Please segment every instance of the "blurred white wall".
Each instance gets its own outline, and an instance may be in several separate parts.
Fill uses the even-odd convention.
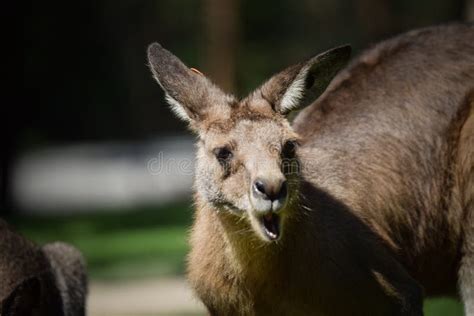
[[[168,137],[145,143],[101,144],[88,144],[49,148],[25,154],[19,159],[13,171],[12,179],[13,197],[20,209],[26,212],[66,213],[101,209],[108,210],[144,205],[158,205],[189,197],[191,192],[194,167],[194,147],[192,138]]]

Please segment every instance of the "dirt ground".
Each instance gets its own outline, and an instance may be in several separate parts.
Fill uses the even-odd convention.
[[[105,282],[91,281],[88,303],[88,316],[113,316],[166,315],[170,316],[179,315],[205,315],[205,310],[203,306],[193,295],[185,280],[179,278],[157,279],[134,281],[123,281]]]

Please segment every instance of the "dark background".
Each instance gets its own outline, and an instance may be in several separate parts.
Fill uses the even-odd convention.
[[[386,0],[316,0],[292,1],[210,0],[202,1],[84,0],[71,3],[31,2],[24,12],[24,92],[28,117],[17,131],[16,146],[23,148],[51,143],[111,139],[138,139],[162,133],[182,132],[182,128],[163,105],[161,91],[152,80],[146,65],[145,51],[148,44],[156,40],[172,51],[187,63],[200,69],[226,88],[241,95],[278,69],[312,54],[342,43],[351,43],[356,51],[388,36],[414,28],[463,19],[465,1],[455,0],[394,1]]]
[[[146,65],[145,51],[148,44],[156,40],[183,59],[187,64],[198,68],[228,90],[242,96],[264,79],[284,66],[341,43],[351,43],[356,52],[383,38],[414,28],[464,19],[469,15],[469,0],[304,0],[300,1],[204,0],[200,1],[186,0],[83,0],[74,2],[30,1],[22,7],[24,50],[22,105],[18,107],[13,118],[14,125],[2,154],[3,192],[8,181],[6,174],[19,153],[50,144],[105,140],[134,140],[152,137],[165,133],[184,133],[183,124],[177,122],[163,103],[162,92],[152,80]],[[2,200],[2,210],[6,202],[4,193]]]

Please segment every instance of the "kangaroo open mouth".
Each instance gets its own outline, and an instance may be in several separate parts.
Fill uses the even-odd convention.
[[[270,240],[276,240],[279,238],[280,234],[280,220],[278,215],[271,213],[267,213],[269,214],[264,215],[262,220],[264,231],[267,236]]]

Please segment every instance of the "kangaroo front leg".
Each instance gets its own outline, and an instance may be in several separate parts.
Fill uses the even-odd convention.
[[[389,254],[380,248],[376,253],[381,254],[381,256],[377,256],[370,264],[372,274],[378,285],[387,296],[391,298],[394,305],[392,312],[393,315],[408,316],[423,316],[423,293],[422,289],[416,280],[412,278],[402,265],[394,258]]]

